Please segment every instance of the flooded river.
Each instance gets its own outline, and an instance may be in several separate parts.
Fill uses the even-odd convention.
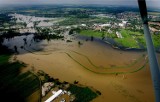
[[[76,79],[81,84],[92,87],[100,91],[103,94],[97,98],[92,101],[94,102],[118,102],[116,101],[123,102],[154,102],[154,94],[152,86],[152,82],[150,76],[150,72],[148,62],[147,53],[138,51],[125,51],[114,49],[109,45],[101,41],[95,39],[94,41],[85,41],[87,40],[73,38],[71,43],[64,40],[53,40],[49,41],[45,40],[41,41],[37,41],[37,42],[32,39],[34,35],[29,35],[27,36],[22,36],[13,38],[9,40],[5,39],[3,44],[14,50],[14,46],[16,46],[19,53],[20,54],[16,55],[18,60],[28,64],[28,69],[34,68],[36,70],[42,70],[47,73],[51,76],[59,79],[63,81],[67,81],[73,83]],[[160,56],[158,53],[157,56],[160,60]],[[81,44],[78,44],[79,40]],[[26,39],[26,44],[24,39]]]

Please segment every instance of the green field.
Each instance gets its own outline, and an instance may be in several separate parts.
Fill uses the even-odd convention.
[[[127,30],[123,30],[125,29],[121,30],[121,33],[123,37],[124,35],[124,39],[122,40],[117,39],[120,41],[117,41],[122,43],[122,45],[130,47],[136,47],[137,48],[138,47],[135,41],[137,40],[137,42],[141,44],[146,48],[146,42],[144,36],[145,35],[139,32],[135,32]],[[160,37],[160,34],[156,35],[155,34],[151,34],[153,43],[156,48],[160,47],[160,39],[159,41]],[[126,44],[129,43],[131,44]]]
[[[134,48],[140,48],[139,44],[140,45],[144,46],[144,48],[146,48],[146,44],[144,36],[145,35],[140,32],[135,32],[130,30],[124,29],[120,29],[119,31],[121,34],[123,38],[117,38],[115,32],[111,34],[107,33],[106,31],[100,32],[101,31],[87,30],[81,30],[80,33],[82,35],[90,37],[91,36],[99,38],[102,38],[103,34],[106,37],[113,38],[117,43],[117,44],[125,47]],[[160,34],[157,35],[153,34],[152,35],[153,43],[156,48],[160,47]]]
[[[70,91],[72,91],[70,92],[76,96],[76,100],[75,98],[74,102],[90,102],[90,101],[98,96],[98,93],[92,91],[90,88],[86,87],[80,87],[76,85],[73,84],[72,83],[68,89]]]
[[[139,48],[138,41],[137,43],[136,38],[137,36],[141,36],[143,35],[138,32],[134,32],[129,30],[121,29],[120,28],[120,32],[123,38],[115,38],[115,41],[119,44],[125,47],[135,48]]]
[[[156,48],[159,47],[160,47],[160,34],[158,35],[152,35],[153,43]]]
[[[134,48],[139,48],[138,44],[137,43],[134,39],[127,37],[129,38],[123,38],[125,39],[121,38],[123,39],[116,38],[115,41],[119,44],[125,47]]]
[[[86,24],[90,24],[91,25],[97,23],[104,23],[115,20],[117,19],[105,18],[94,17],[84,18],[80,18],[75,16],[71,16],[69,17],[64,20],[59,22],[59,25],[63,25],[61,26],[67,25],[65,26],[71,25],[75,25]]]
[[[103,32],[91,30],[81,30],[80,33],[81,35],[90,36],[101,38],[103,35],[103,34],[108,37],[112,38],[120,45],[124,46],[124,47],[139,48],[138,44],[135,39],[137,35],[138,36],[142,36],[143,35],[138,32],[134,32],[127,30],[121,29],[120,32],[122,34],[123,38],[117,38],[114,33],[112,34],[106,33],[108,32]]]
[[[81,29],[80,34],[83,35],[91,37],[89,36],[98,37],[100,37],[98,38],[102,37],[102,35],[103,33],[98,31],[90,30],[82,30]]]

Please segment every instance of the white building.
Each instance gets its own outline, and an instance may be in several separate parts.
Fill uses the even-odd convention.
[[[116,32],[117,37],[119,38],[123,38],[120,32]]]
[[[108,28],[108,33],[112,33],[113,32],[109,29]]]
[[[122,23],[117,24],[121,27],[124,27],[124,24]]]
[[[63,92],[61,89],[55,93],[49,98],[44,102],[51,102]]]
[[[88,25],[85,24],[81,24],[81,26],[86,27]]]
[[[128,21],[122,21],[123,24],[127,24]]]
[[[104,27],[110,27],[112,25],[110,24],[102,24],[99,26]]]

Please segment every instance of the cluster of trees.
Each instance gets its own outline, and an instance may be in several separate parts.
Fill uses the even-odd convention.
[[[4,37],[2,38],[12,38],[16,36],[18,36],[22,35],[14,30],[10,29],[8,30],[0,36]]]
[[[84,9],[86,10],[82,9],[73,9],[67,12],[69,13],[67,14],[72,15],[78,18],[89,18],[89,15],[93,12],[88,11],[90,10]]]
[[[81,29],[80,31],[80,28],[74,28],[69,31],[69,35],[74,34],[74,32],[79,33],[80,33]]]
[[[52,39],[61,39],[65,37],[63,36],[61,36],[53,34],[44,34],[36,35],[35,33],[34,38],[34,40],[38,39],[39,40],[43,40],[47,39],[49,41]]]
[[[91,88],[86,87],[82,87],[72,84],[71,84],[69,88],[66,90],[71,91],[71,93],[75,95],[76,99],[75,98],[74,102],[89,102],[98,96],[98,94],[90,89]],[[100,93],[99,90],[98,92]]]
[[[9,29],[8,32],[3,33],[2,35],[0,35],[0,49],[3,51],[3,53],[8,52],[8,51],[11,52],[11,51],[7,50],[7,47],[2,45],[3,42],[6,37],[6,39],[10,39],[16,36],[20,36],[20,33],[15,32],[14,30]],[[14,49],[17,54],[19,52],[17,51],[17,46],[14,46]],[[7,50],[7,51],[6,51]]]
[[[51,34],[51,33],[50,29],[44,29],[36,28],[37,30],[37,34],[34,35],[34,40],[38,39],[39,40],[43,40],[47,39],[48,41],[52,39],[61,39],[65,37],[58,34]],[[58,32],[58,31],[57,30],[57,32]],[[59,31],[59,33],[60,33],[60,32]]]
[[[0,14],[0,25],[1,25],[9,21],[10,21],[11,17],[9,16],[7,15],[9,14]]]

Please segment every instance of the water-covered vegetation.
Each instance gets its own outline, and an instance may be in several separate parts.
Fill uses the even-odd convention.
[[[0,78],[0,96],[1,100],[5,100],[7,102],[13,101],[16,102],[22,102],[26,101],[27,97],[28,97],[33,93],[38,90],[39,90],[40,86],[39,85],[39,81],[35,75],[30,72],[21,73],[22,67],[25,67],[25,64],[21,62],[16,61],[12,62],[9,61],[13,52],[8,49],[7,47],[0,45]],[[38,100],[39,97],[34,97]]]

